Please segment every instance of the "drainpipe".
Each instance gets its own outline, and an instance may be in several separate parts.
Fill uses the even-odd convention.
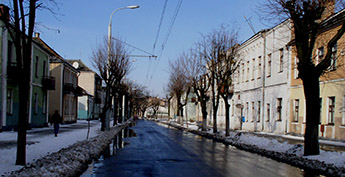
[[[267,46],[266,39],[266,31],[262,31],[264,32],[261,32],[261,36],[264,40],[264,45],[262,61],[263,69],[262,67],[263,72],[262,77],[262,106],[261,108],[263,109],[262,114],[262,126],[261,131],[264,131],[265,125],[264,127],[265,121],[265,116],[264,118],[265,114],[265,82],[266,74],[265,70],[266,66],[266,44]]]
[[[8,50],[8,48],[7,43],[8,45],[7,29],[4,27],[1,28],[2,40],[2,60],[1,83],[1,92],[2,100],[1,109],[0,128],[0,133],[2,130],[3,126],[6,126],[6,117],[7,99],[7,78],[6,80],[7,74],[7,52],[3,52]]]
[[[48,125],[49,123],[49,106],[50,108],[49,103],[49,92],[51,91],[47,90],[46,93],[46,121]],[[48,57],[47,64],[46,68],[47,66],[46,73],[47,71],[46,75],[48,76],[49,79],[50,77],[50,57]]]
[[[32,97],[33,93],[32,95],[33,89],[33,67],[34,59],[33,55],[34,55],[33,51],[34,45],[32,45],[31,54],[31,63],[30,76],[29,97],[29,116],[28,121],[29,125],[30,125],[32,117]],[[35,69],[37,69],[36,67]]]

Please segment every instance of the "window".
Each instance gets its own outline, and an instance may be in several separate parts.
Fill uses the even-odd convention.
[[[244,70],[245,72],[244,64],[243,62],[242,65],[242,84],[244,81],[244,77],[245,73]]]
[[[65,103],[64,108],[64,115],[68,115],[69,111],[69,98],[67,95],[65,98],[65,102],[64,105]]]
[[[257,72],[258,77],[256,78],[260,79],[261,77],[261,56],[259,56],[258,59],[258,74]]]
[[[240,70],[238,70],[237,73],[237,84],[241,83],[240,82],[240,73],[241,75]]]
[[[13,98],[14,100],[13,95],[13,91],[12,89],[8,89],[7,92],[7,111],[6,109],[7,114],[13,114]]]
[[[278,98],[277,101],[277,121],[281,121],[282,119],[282,98]]]
[[[47,109],[46,111],[47,105],[46,106],[47,102],[47,96],[45,95],[43,96],[42,105],[43,108],[42,113],[45,114],[46,114],[46,113]]]
[[[257,117],[257,122],[260,122],[261,116],[261,103],[259,100],[258,102],[257,105],[258,103]]]
[[[232,117],[234,114],[234,109],[235,107],[234,100],[232,100],[231,111],[232,109]]]
[[[295,99],[293,103],[294,104],[293,109],[294,107],[293,116],[293,120],[294,122],[298,122],[299,116],[299,99]]]
[[[13,62],[13,42],[9,40],[8,41],[8,47],[7,51],[8,51],[7,55],[7,59],[8,63],[9,64]]]
[[[36,61],[35,66],[35,77],[38,77],[38,73],[39,67],[38,68],[39,64],[39,58],[40,57],[36,56],[36,60],[35,63]]]
[[[246,81],[247,83],[249,80],[250,66],[249,68],[250,64],[249,66],[249,61],[247,61],[247,68]]]
[[[271,104],[267,103],[266,108],[266,121],[269,122],[270,120],[270,105]]]
[[[47,62],[45,61],[43,61],[43,77],[44,77],[48,74],[46,73],[47,71]]]
[[[268,59],[267,72],[267,77],[270,77],[271,75],[271,54],[268,54]]]
[[[330,124],[334,124],[334,116],[335,110],[334,112],[335,108],[335,97],[329,97],[328,100],[328,123]]]
[[[331,63],[329,67],[329,70],[334,70],[336,69],[337,55],[337,44],[336,44],[332,47],[331,52]]]
[[[322,98],[320,98],[320,117],[319,122],[321,125],[322,121]]]
[[[343,106],[341,110],[342,110],[342,125],[345,125],[345,94],[343,97]]]
[[[255,58],[253,58],[252,61],[252,75],[251,80],[254,80],[255,76],[255,68],[254,70],[255,66]]]
[[[279,66],[279,72],[283,72],[283,68],[284,58],[284,49],[282,48],[278,51],[280,51]]]
[[[38,112],[38,95],[36,92],[34,95],[34,114],[37,114]]]
[[[318,60],[317,63],[318,63],[322,61],[324,57],[324,47],[323,46],[319,48],[318,48],[317,52],[318,50],[317,59]]]
[[[251,122],[254,122],[255,118],[255,105],[253,101],[252,104],[252,118]]]
[[[298,63],[299,61],[297,57],[295,57],[294,60],[295,63],[294,68],[294,79],[298,79]]]

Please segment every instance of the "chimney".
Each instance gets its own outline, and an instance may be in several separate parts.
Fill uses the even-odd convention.
[[[9,7],[3,4],[0,4],[0,19],[3,20],[3,21],[8,23],[10,20],[9,9],[10,11]]]
[[[36,32],[35,33],[35,38],[40,38],[40,33]]]
[[[325,20],[326,19],[335,14],[335,0],[321,0],[321,3],[323,3],[325,7],[324,11],[323,12],[321,17],[321,21]]]

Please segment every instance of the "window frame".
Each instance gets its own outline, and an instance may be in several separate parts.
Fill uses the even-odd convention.
[[[277,116],[276,121],[282,121],[282,100],[283,102],[282,98],[277,98]]]
[[[293,106],[293,122],[299,122],[299,106],[300,102],[299,99],[294,99]]]
[[[328,121],[327,121],[329,125],[334,125],[335,119],[335,96],[332,96],[328,97]]]
[[[6,100],[7,104],[6,109],[6,113],[9,115],[13,115],[13,104],[14,98],[13,89],[7,89],[7,96]]]

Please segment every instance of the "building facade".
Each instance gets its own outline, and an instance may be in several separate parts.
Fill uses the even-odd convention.
[[[50,61],[49,70],[51,74],[55,79],[56,83],[55,86],[55,90],[49,91],[49,115],[52,116],[56,109],[63,118],[63,123],[73,123],[77,121],[77,111],[78,97],[82,92],[82,90],[78,88],[78,79],[79,71],[75,68],[62,57],[47,44],[40,38],[37,33],[35,40],[43,46],[47,50],[53,54],[49,57]]]
[[[95,119],[99,118],[99,115],[101,111],[101,106],[102,98],[101,100],[102,88],[102,80],[99,75],[88,67],[80,60],[66,60],[80,72],[78,79],[78,86],[82,88],[87,93],[85,93],[81,96],[78,97],[78,119]]]
[[[32,44],[31,69],[30,78],[29,105],[28,128],[35,127],[42,127],[48,125],[49,109],[48,103],[49,101],[49,92],[54,89],[55,79],[49,75],[49,57],[51,53],[34,40]],[[18,79],[20,79],[17,69],[17,63],[15,55],[15,48],[13,40],[11,39],[9,29],[5,28],[1,22],[2,27],[0,33],[1,37],[0,41],[1,45],[1,104],[1,129],[6,130],[17,129],[19,112],[19,98]]]
[[[332,56],[331,65],[327,70],[320,78],[320,115],[319,136],[326,138],[345,140],[345,87],[345,69],[344,71],[345,59],[345,36],[342,36],[338,41],[336,45],[332,47]],[[305,135],[306,115],[305,107],[306,107],[302,81],[298,77],[298,73],[297,66],[298,60],[295,47],[293,45],[291,68],[291,103],[289,132],[292,134]],[[314,48],[313,61],[316,65],[323,60],[327,52],[327,44],[335,34],[336,34],[345,18],[345,9],[333,15],[328,18],[326,18],[322,24],[322,28],[317,36]]]

